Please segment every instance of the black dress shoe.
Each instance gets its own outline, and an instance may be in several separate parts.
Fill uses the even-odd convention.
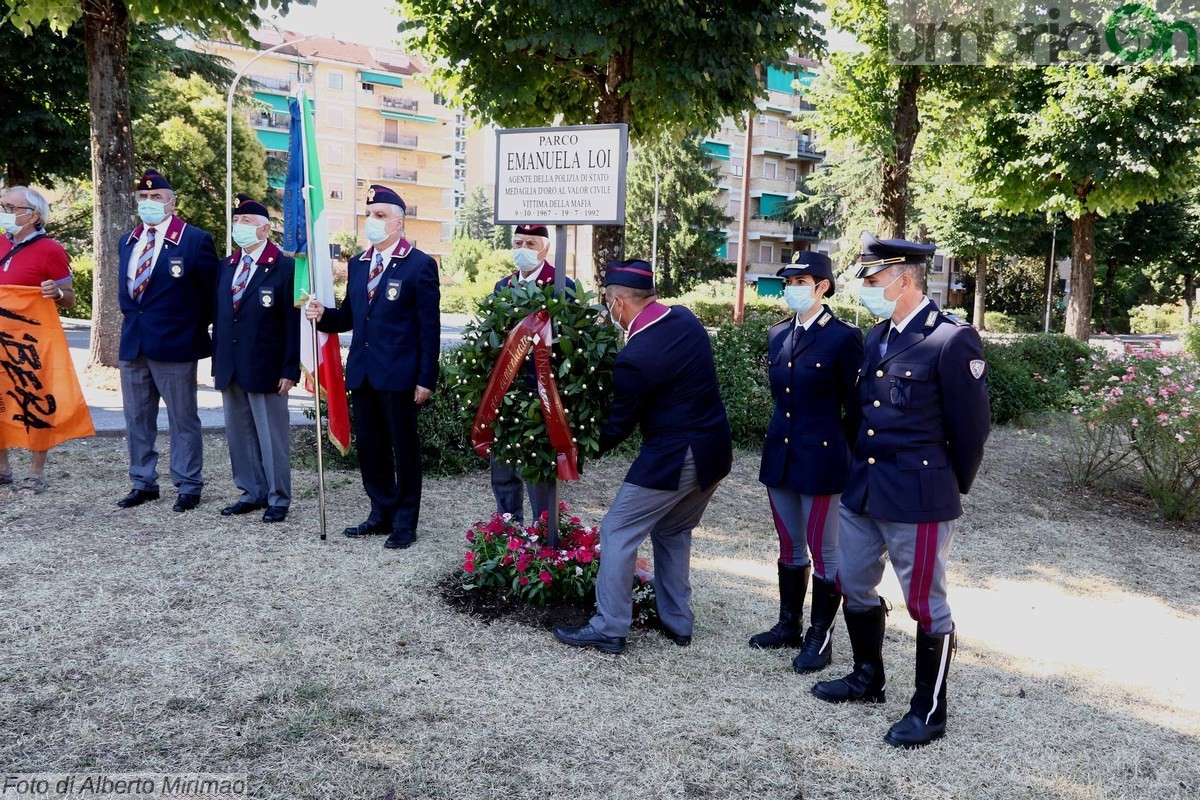
[[[655,617],[654,621],[646,626],[656,630],[679,647],[689,647],[692,641],[692,636],[678,634],[671,630],[659,619]]]
[[[263,514],[262,521],[266,523],[273,523],[285,521],[288,511],[288,507],[278,506],[269,506]]]
[[[177,499],[171,510],[178,512],[184,512],[196,508],[200,502],[200,494],[179,493]]]
[[[553,634],[558,641],[567,645],[578,647],[592,647],[603,652],[611,654],[620,654],[625,650],[626,641],[625,637],[612,637],[606,636],[596,631],[592,625],[588,623],[580,627],[558,627],[554,629]]]
[[[135,507],[147,502],[159,499],[160,495],[159,490],[144,490],[135,488],[129,494],[115,502],[120,508],[130,508]]]
[[[406,549],[416,542],[417,537],[414,531],[402,529],[393,530],[384,544],[385,549]]]
[[[391,532],[390,527],[385,527],[379,522],[369,520],[356,526],[351,526],[344,529],[343,534],[348,537],[355,538],[369,535],[386,534]]]
[[[224,508],[220,512],[222,516],[230,516],[247,514],[260,509],[266,508],[266,504],[244,502],[239,500],[232,505]]]

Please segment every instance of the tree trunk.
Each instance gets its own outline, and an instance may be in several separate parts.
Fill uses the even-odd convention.
[[[986,330],[985,319],[985,301],[986,279],[988,259],[986,254],[982,254],[977,257],[976,265],[974,305],[972,323],[977,330],[981,332]]]
[[[1111,334],[1114,332],[1113,321],[1113,294],[1117,265],[1114,259],[1109,257],[1106,263],[1106,272],[1103,287],[1104,315],[1104,332]]]
[[[6,186],[10,187],[27,184],[27,172],[18,164],[10,163],[6,165]]]
[[[629,123],[632,116],[632,100],[625,88],[627,83],[633,78],[634,58],[631,44],[627,44],[622,51],[613,53],[610,57],[606,76],[602,85],[597,117],[599,124]],[[593,274],[599,301],[604,303],[604,268],[607,263],[624,259],[624,227],[616,225],[599,225],[593,227]]]
[[[89,110],[91,133],[91,158],[94,189],[93,246],[95,256],[93,280],[93,323],[89,356],[89,364],[117,367],[121,316],[118,301],[118,283],[123,273],[118,254],[120,237],[132,228],[133,220],[132,188],[134,181],[130,101],[128,81],[128,45],[129,17],[125,0],[94,0],[84,5],[84,39],[89,81]]]
[[[1196,290],[1195,273],[1191,271],[1184,274],[1184,296],[1186,308],[1186,320],[1189,325],[1193,323],[1194,319],[1194,306],[1196,298]]]
[[[893,127],[893,138],[895,150],[892,158],[885,160],[881,191],[881,204],[877,212],[880,238],[904,237],[906,232],[906,219],[909,196],[910,167],[915,144],[920,128],[918,101],[923,73],[919,67],[901,67]]]
[[[1096,212],[1089,212],[1072,221],[1072,261],[1069,285],[1070,292],[1066,316],[1065,333],[1085,343],[1090,338],[1092,306],[1096,266],[1095,259],[1095,234]]]

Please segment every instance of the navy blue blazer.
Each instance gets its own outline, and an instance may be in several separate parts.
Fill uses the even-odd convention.
[[[931,301],[889,347],[885,357],[880,356],[879,343],[890,327],[885,320],[867,334],[864,363],[859,372],[859,399],[863,417],[854,452],[849,482],[840,502],[851,510],[878,520],[914,523],[948,521],[962,515],[960,494],[968,493],[979,467],[990,428],[986,367],[981,340],[975,328],[942,311]]]
[[[410,391],[419,385],[431,390],[436,386],[440,345],[440,293],[437,263],[433,258],[402,240],[384,270],[373,302],[367,303],[367,284],[374,253],[373,247],[349,262],[346,299],[339,308],[326,308],[317,328],[326,332],[354,331],[345,371],[346,387],[352,391],[368,384],[378,391]]]
[[[759,478],[767,487],[785,487],[799,493],[814,496],[841,494],[850,473],[850,444],[856,440],[861,414],[858,402],[856,379],[864,358],[862,331],[837,317],[824,306],[807,330],[797,336],[794,316],[772,326],[768,333],[768,373],[775,406],[765,439]]]
[[[242,257],[242,250],[238,249],[222,264],[216,287],[213,332],[214,349],[212,363],[215,389],[223,390],[233,381],[246,393],[275,393],[282,378],[298,383],[300,375],[300,311],[294,307],[295,259],[283,254],[275,244],[268,240],[259,256],[254,273],[246,288],[239,308],[234,312],[232,297],[232,283]]]
[[[677,490],[687,449],[692,448],[700,486],[706,490],[729,473],[732,463],[731,431],[718,387],[710,339],[702,324],[688,308],[674,305],[664,317],[633,334],[615,361],[612,405],[601,433],[601,451],[613,448],[640,426],[643,444],[624,481],[647,489]]]
[[[541,268],[535,278],[535,282],[541,285],[553,285],[556,277],[556,268],[547,261],[543,261]],[[513,273],[499,280],[494,286],[493,293],[497,293],[503,289],[508,287],[518,280],[519,271],[514,271]],[[576,295],[576,284],[570,277],[564,276],[565,292]]]
[[[212,298],[220,262],[211,235],[202,229],[187,224],[173,216],[161,233],[163,240],[159,255],[153,266],[149,283],[139,303],[129,293],[128,267],[132,252],[138,251],[145,226],[141,224],[122,240],[119,251],[118,298],[123,317],[119,354],[121,360],[132,360],[143,354],[148,359],[170,362],[188,362],[208,357],[212,351],[208,330],[213,310]]]

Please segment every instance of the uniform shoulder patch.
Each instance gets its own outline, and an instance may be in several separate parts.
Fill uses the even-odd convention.
[[[969,362],[969,368],[972,376],[977,380],[983,376],[986,368],[986,362],[982,359],[974,359]]]

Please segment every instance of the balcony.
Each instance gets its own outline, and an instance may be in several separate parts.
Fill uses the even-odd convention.
[[[416,183],[418,179],[418,174],[416,170],[397,169],[384,167],[379,170],[380,179],[392,180],[408,183]]]
[[[418,145],[418,137],[414,135],[385,132],[381,134],[380,139],[381,146],[405,149],[415,149]]]
[[[817,161],[825,159],[825,152],[817,150],[811,142],[802,139],[796,141],[795,158]]]
[[[262,75],[251,75],[250,80],[254,82],[260,89],[270,92],[289,94],[292,92],[293,82],[291,79],[284,79]]]
[[[285,115],[276,113],[268,114],[260,114],[254,115],[251,119],[252,126],[256,128],[272,130],[288,130],[290,126],[290,118]]]
[[[793,225],[792,221],[755,215],[748,221],[748,233],[750,241],[765,238],[770,239],[790,240],[792,233]]]
[[[383,110],[401,111],[414,113],[418,111],[419,102],[415,99],[390,95],[377,95],[379,108]]]
[[[816,227],[798,226],[793,226],[793,241],[816,242],[820,240],[820,231]]]

